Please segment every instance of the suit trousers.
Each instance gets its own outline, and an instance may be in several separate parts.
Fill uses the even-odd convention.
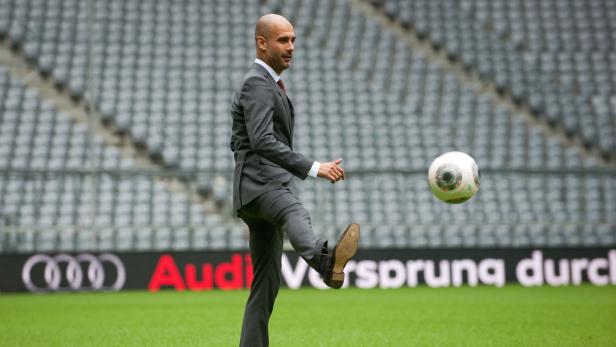
[[[292,246],[312,268],[321,273],[321,254],[326,251],[327,241],[316,238],[312,230],[310,216],[299,200],[289,189],[281,188],[261,195],[238,211],[239,216],[249,227],[249,244],[253,267],[254,276],[244,314],[240,346],[268,346],[269,342],[268,327],[269,320],[273,310],[275,300],[281,283],[281,262],[284,234],[286,234]]]

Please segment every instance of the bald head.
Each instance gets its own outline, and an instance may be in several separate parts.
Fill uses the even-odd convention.
[[[275,14],[266,14],[259,18],[256,24],[255,33],[255,40],[260,36],[264,37],[265,39],[269,39],[277,30],[288,29],[293,30],[293,26],[285,17]]]
[[[256,22],[255,33],[256,57],[262,60],[275,70],[279,74],[290,66],[290,63],[294,49],[295,35],[293,26],[285,17],[275,14],[268,14],[263,16]]]

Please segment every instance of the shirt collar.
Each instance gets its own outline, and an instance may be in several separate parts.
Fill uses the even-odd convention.
[[[276,83],[280,80],[280,75],[275,72],[269,65],[260,59],[258,58],[256,58],[254,62],[258,64],[267,70],[268,74],[269,73]]]

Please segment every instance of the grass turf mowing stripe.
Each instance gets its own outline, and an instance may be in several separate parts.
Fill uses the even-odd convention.
[[[548,287],[528,288],[508,286],[503,288],[484,287],[431,289],[425,287],[388,290],[359,290],[321,291],[313,289],[281,290],[270,325],[271,346],[528,346],[607,346],[616,344],[616,287]],[[154,294],[145,292],[95,293],[72,293],[41,295],[21,294],[0,295],[0,346],[234,346],[238,344],[243,308],[248,293],[244,291],[178,292],[167,291]]]

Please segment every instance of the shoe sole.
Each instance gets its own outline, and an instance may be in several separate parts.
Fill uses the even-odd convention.
[[[341,287],[345,276],[343,271],[347,263],[355,254],[357,250],[360,233],[360,228],[359,224],[353,223],[348,225],[344,232],[342,234],[336,247],[334,258],[334,264],[331,278],[333,287]]]

